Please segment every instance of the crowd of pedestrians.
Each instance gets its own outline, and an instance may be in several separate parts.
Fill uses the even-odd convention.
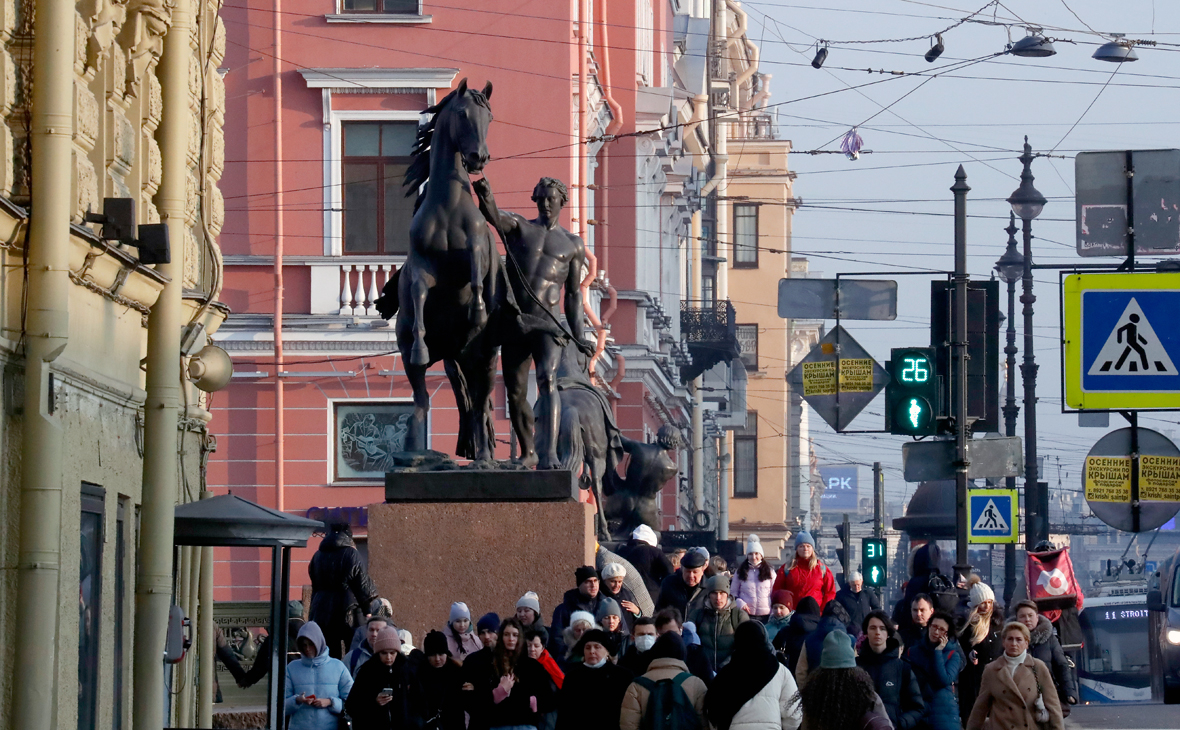
[[[700,548],[665,557],[650,529],[640,528],[620,551],[631,559],[578,568],[547,624],[537,592],[525,591],[503,618],[491,612],[474,621],[467,602],[454,600],[445,626],[426,634],[419,649],[396,627],[392,605],[367,593],[371,584],[340,551],[343,537],[331,541],[328,560],[348,575],[324,580],[329,590],[359,591],[371,609],[363,620],[339,622],[328,632],[314,619],[298,627],[297,657],[288,667],[285,694],[290,729],[296,730],[467,730],[982,730],[1063,730],[1063,715],[1077,699],[1077,682],[1052,625],[1031,601],[1017,602],[1007,619],[991,588],[976,579],[958,591],[960,604],[948,606],[945,579],[939,579],[936,553],[917,576],[920,588],[898,602],[892,619],[855,572],[838,592],[834,574],[816,555],[814,541],[806,531],[795,536],[793,557],[777,570],[770,567],[757,536],[747,539],[745,557],[732,574]],[[335,596],[312,601],[334,622],[359,607]]]

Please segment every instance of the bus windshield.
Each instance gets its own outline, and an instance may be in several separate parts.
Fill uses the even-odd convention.
[[[1080,675],[1123,686],[1147,686],[1149,682],[1150,666],[1148,643],[1148,610],[1142,603],[1087,607],[1080,616],[1084,639],[1082,664],[1079,668]]]

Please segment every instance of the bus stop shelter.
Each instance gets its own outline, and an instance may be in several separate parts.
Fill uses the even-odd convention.
[[[269,632],[272,638],[270,664],[267,704],[268,729],[282,730],[285,726],[283,697],[288,646],[287,617],[287,603],[290,585],[290,550],[295,547],[304,547],[314,531],[323,530],[323,523],[261,506],[231,494],[208,497],[176,507],[174,545],[202,547],[247,547],[268,548],[272,549],[272,563]],[[205,647],[209,652],[208,661],[213,661],[213,647]]]

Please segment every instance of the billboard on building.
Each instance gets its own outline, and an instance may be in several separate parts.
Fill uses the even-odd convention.
[[[858,465],[820,465],[819,472],[825,488],[820,501],[822,513],[829,516],[842,512],[857,513],[859,504],[858,475]]]

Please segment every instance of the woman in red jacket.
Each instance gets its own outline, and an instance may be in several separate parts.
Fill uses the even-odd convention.
[[[834,577],[831,571],[817,557],[814,547],[814,538],[806,531],[801,531],[795,537],[795,557],[789,565],[785,563],[778,570],[773,587],[773,591],[782,590],[791,591],[797,601],[807,596],[811,596],[819,603],[821,612],[826,604],[835,598],[836,591]]]

